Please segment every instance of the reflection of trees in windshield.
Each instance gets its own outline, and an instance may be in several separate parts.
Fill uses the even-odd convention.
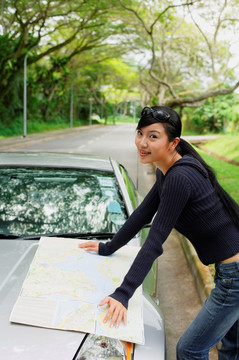
[[[0,169],[0,232],[21,235],[52,233],[95,232],[108,232],[117,231],[126,218],[125,210],[121,199],[120,199],[115,180],[110,174],[99,172],[67,170],[7,169]]]

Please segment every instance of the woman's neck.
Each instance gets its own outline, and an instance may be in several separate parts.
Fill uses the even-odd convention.
[[[165,175],[170,168],[174,165],[174,163],[181,159],[182,157],[179,153],[175,152],[172,157],[168,158],[167,161],[163,162],[164,163],[156,162],[156,166],[161,170],[164,175]]]

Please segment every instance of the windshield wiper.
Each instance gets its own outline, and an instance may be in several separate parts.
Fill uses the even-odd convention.
[[[16,239],[20,237],[18,235],[10,234],[0,233],[0,239]]]
[[[59,237],[68,238],[95,239],[99,240],[101,239],[103,240],[112,239],[115,234],[116,233],[108,232],[89,232],[85,233],[58,233],[42,234],[34,235],[20,236],[16,236],[15,239],[30,240],[39,239],[42,237]]]

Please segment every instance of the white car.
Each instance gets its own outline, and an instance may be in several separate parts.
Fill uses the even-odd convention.
[[[22,285],[35,254],[41,236],[67,237],[85,239],[97,239],[101,241],[109,240],[138,205],[140,200],[136,190],[124,167],[111,159],[83,156],[77,154],[33,153],[25,153],[0,153],[0,289],[0,358],[6,360],[78,360],[109,359],[166,360],[164,322],[160,310],[153,300],[157,275],[156,262],[143,284],[143,314],[145,338],[145,345],[126,344],[118,340],[80,332],[55,330],[13,323],[9,321],[11,312],[21,290]],[[144,228],[127,246],[133,245],[140,246],[147,236],[148,229]],[[111,199],[121,208],[120,212],[109,212],[109,189]],[[100,209],[104,221],[96,221],[99,210],[98,203],[101,203]],[[111,188],[104,189],[104,183],[110,180]],[[87,208],[91,209],[90,213]]]

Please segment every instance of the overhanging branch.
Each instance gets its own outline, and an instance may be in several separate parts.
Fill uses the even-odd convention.
[[[227,95],[233,93],[239,86],[239,81],[237,81],[235,85],[231,87],[230,88],[207,91],[199,95],[193,96],[192,97],[178,98],[167,101],[167,106],[174,108],[178,106],[185,106],[188,104],[192,104],[200,102],[209,98],[218,96],[223,95]]]

